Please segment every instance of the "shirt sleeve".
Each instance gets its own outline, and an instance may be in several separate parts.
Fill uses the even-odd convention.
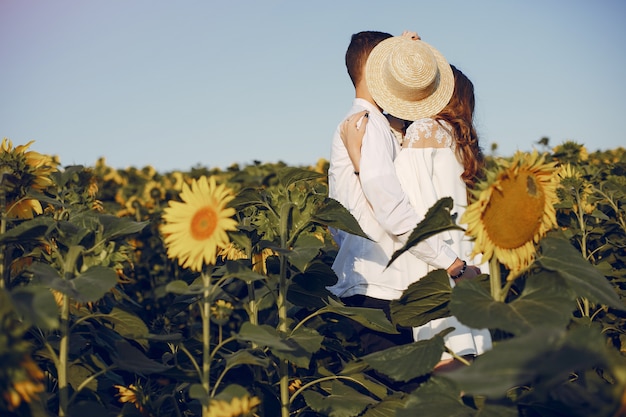
[[[395,170],[394,161],[397,152],[395,143],[387,121],[378,120],[379,118],[370,117],[362,143],[360,169],[360,178],[362,188],[376,219],[387,233],[397,236],[413,230],[417,224],[419,219],[402,189]]]
[[[436,268],[442,269],[446,269],[452,265],[458,256],[450,246],[439,236],[436,235],[420,242],[408,250],[410,253],[423,261]],[[399,236],[399,240],[404,244],[405,244],[411,232],[407,232],[406,234]]]
[[[409,182],[405,184],[405,188],[412,184],[417,187],[418,196],[413,195],[414,204],[421,204],[417,214],[426,213],[429,207],[436,203],[439,198],[435,182],[436,171],[448,173],[451,167],[439,166],[435,163],[435,156],[441,148],[450,147],[450,137],[446,130],[438,123],[431,119],[422,119],[411,124],[407,130],[407,137],[408,147],[422,149],[407,150],[414,158],[409,158],[410,168],[406,175],[414,173],[420,179],[413,183]],[[452,240],[450,233],[442,232],[423,241],[409,249],[410,253],[437,268],[446,269],[455,261],[458,256],[451,246]],[[453,180],[446,178],[446,184],[452,184]],[[420,158],[415,158],[416,154]]]
[[[397,150],[387,120],[383,122],[371,117],[362,143],[360,169],[360,178],[363,191],[377,220],[386,232],[397,237],[401,244],[405,244],[410,234],[422,219],[411,205],[408,197],[402,188],[395,169],[394,161]],[[457,258],[456,253],[440,237],[434,236],[412,247],[409,252],[418,258],[436,268],[447,269]]]

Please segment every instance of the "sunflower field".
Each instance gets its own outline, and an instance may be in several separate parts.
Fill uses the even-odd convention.
[[[147,416],[372,417],[397,416],[555,417],[626,416],[626,149],[588,153],[584,146],[570,141],[551,149],[505,157],[489,156],[485,179],[473,190],[474,198],[461,220],[455,217],[449,197],[439,201],[414,230],[406,246],[389,260],[430,235],[467,224],[466,233],[475,239],[475,249],[490,261],[490,273],[451,286],[445,270],[435,270],[410,285],[401,298],[392,302],[391,321],[380,310],[346,307],[326,289],[337,281],[331,268],[337,248],[329,233],[329,226],[366,237],[351,214],[328,196],[326,160],[311,168],[257,162],[224,170],[195,167],[186,172],[157,172],[153,167],[113,169],[102,158],[93,166],[63,166],[57,157],[36,153],[33,142],[16,146],[5,138],[0,149],[0,416],[83,417]],[[452,314],[469,327],[490,329],[494,347],[457,370],[441,373],[432,372],[446,348],[444,338],[450,328],[430,339],[366,355],[362,354],[353,323],[393,334],[396,325],[415,326]],[[404,382],[411,390],[398,390],[385,381]]]

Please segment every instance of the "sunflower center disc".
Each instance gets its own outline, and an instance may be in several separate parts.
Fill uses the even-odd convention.
[[[508,177],[501,180],[499,189],[495,189],[483,214],[483,222],[488,235],[496,246],[506,249],[512,249],[517,248],[532,240],[540,228],[543,214],[545,199],[541,184],[536,181],[535,177],[527,172],[521,171],[514,177]]]
[[[211,207],[203,207],[196,212],[193,217],[191,223],[191,234],[194,239],[200,241],[210,238],[215,230],[217,223],[217,215]]]

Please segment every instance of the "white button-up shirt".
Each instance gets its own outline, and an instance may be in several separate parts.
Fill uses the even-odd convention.
[[[338,276],[338,283],[328,289],[336,295],[344,297],[360,294],[376,298],[389,300],[399,298],[408,285],[421,277],[409,277],[402,258],[416,256],[437,268],[448,268],[454,261],[457,255],[440,239],[432,238],[422,242],[386,267],[393,253],[402,247],[408,237],[406,233],[412,231],[421,219],[412,207],[399,182],[394,165],[394,159],[400,151],[400,146],[392,132],[387,118],[374,106],[365,99],[356,98],[348,115],[365,110],[369,110],[369,119],[361,148],[360,175],[356,176],[348,153],[340,137],[340,124],[336,129],[332,143],[329,172],[329,196],[343,205],[356,219],[363,230],[372,240],[368,240],[339,230],[331,229],[332,236],[340,247],[332,268]]]

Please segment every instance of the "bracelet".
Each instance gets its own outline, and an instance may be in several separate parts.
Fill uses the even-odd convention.
[[[354,171],[354,174],[357,176],[359,176],[360,172],[358,171]]]
[[[467,264],[464,260],[463,262],[463,265],[460,270],[457,274],[453,276],[451,275],[450,277],[454,280],[458,279],[459,278],[466,272],[467,268]]]

